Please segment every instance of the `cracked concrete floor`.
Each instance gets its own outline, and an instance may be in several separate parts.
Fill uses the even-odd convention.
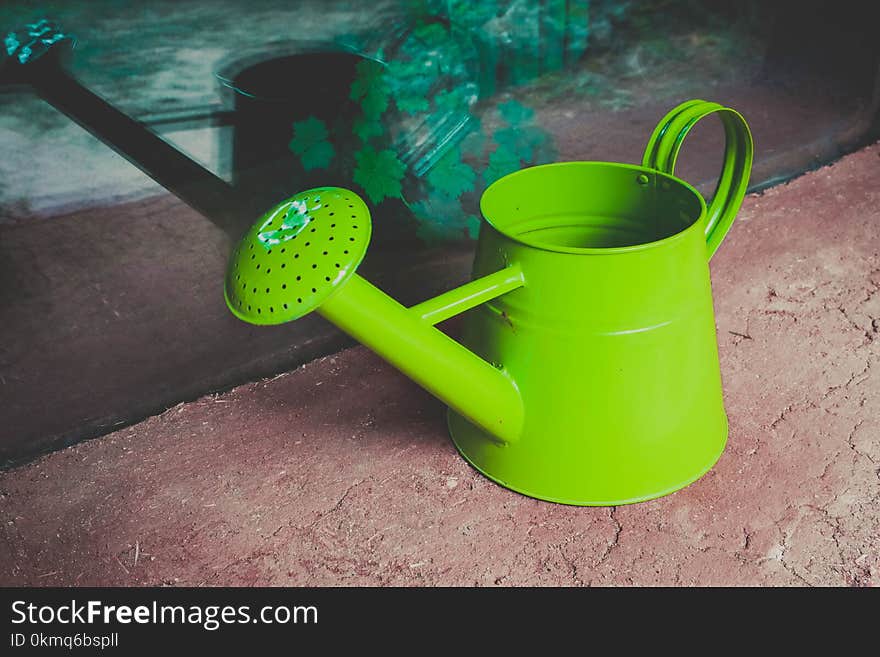
[[[535,501],[493,485],[466,465],[446,438],[441,405],[363,349],[354,349],[312,363],[294,372],[179,406],[144,422],[0,474],[0,583],[5,585],[266,584],[312,585],[880,585],[880,146],[874,145],[825,168],[746,200],[737,224],[712,264],[720,352],[731,431],[727,451],[707,477],[667,498],[619,508],[573,508]]]

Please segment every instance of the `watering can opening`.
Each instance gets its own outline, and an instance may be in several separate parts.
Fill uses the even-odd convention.
[[[527,246],[555,252],[588,255],[611,254],[657,247],[683,236],[686,231],[699,229],[700,218],[706,213],[705,200],[692,186],[672,176],[631,165],[600,162],[568,162],[526,168],[498,180],[485,191],[481,199],[481,210],[488,224],[504,235]]]

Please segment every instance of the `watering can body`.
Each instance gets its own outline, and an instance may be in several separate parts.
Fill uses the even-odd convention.
[[[703,101],[688,101],[670,111],[654,129],[641,166],[596,162],[570,162],[526,168],[494,182],[480,199],[483,216],[471,282],[413,307],[403,306],[354,273],[369,241],[369,211],[355,193],[337,188],[310,189],[264,215],[233,254],[226,280],[226,302],[235,315],[254,324],[281,323],[315,310],[365,344],[449,405],[448,428],[459,451],[477,470],[506,487],[539,499],[575,505],[618,505],[655,498],[686,486],[710,469],[725,448],[727,429],[718,359],[708,261],[726,235],[745,194],[753,155],[751,135],[743,118],[732,109]],[[694,188],[674,176],[675,161],[685,136],[698,120],[714,113],[721,118],[726,138],[724,164],[709,207]],[[434,324],[468,309],[460,343],[435,328]]]
[[[526,284],[472,310],[466,318],[462,343],[488,362],[501,364],[518,386],[525,408],[522,433],[515,442],[500,441],[451,410],[448,426],[458,450],[480,471],[505,486],[534,497],[570,504],[611,505],[650,499],[685,486],[709,470],[723,450],[727,432],[716,343],[706,243],[699,216],[706,216],[696,194],[679,193],[681,184],[658,173],[644,174],[639,168],[599,163],[573,163],[520,172],[489,191],[483,199],[483,213],[504,228],[484,223],[479,238],[473,276],[479,277],[515,263],[520,267]],[[606,230],[631,218],[636,235],[644,233],[640,211],[657,206],[662,184],[671,190],[665,202],[671,213],[683,212],[685,229],[660,240],[632,246],[629,236]],[[610,243],[626,246],[581,247],[572,245]],[[519,188],[516,197],[505,193],[508,185]]]

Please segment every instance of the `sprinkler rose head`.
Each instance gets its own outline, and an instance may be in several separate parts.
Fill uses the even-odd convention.
[[[364,201],[352,191],[336,187],[322,187],[304,191],[283,202],[265,214],[255,223],[232,253],[225,279],[225,300],[231,312],[241,320],[258,325],[279,324],[297,319],[313,311],[325,301],[351,277],[362,260],[369,243],[371,231],[370,213]]]

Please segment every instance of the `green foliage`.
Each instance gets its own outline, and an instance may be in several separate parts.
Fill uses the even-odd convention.
[[[350,98],[354,101],[359,101],[369,94],[371,90],[378,86],[384,86],[382,66],[376,62],[364,59],[357,63],[355,76],[350,91]]]
[[[354,181],[362,187],[372,201],[377,204],[386,198],[400,198],[402,193],[401,183],[406,167],[398,158],[395,152],[389,149],[379,151],[367,146],[355,155],[357,164],[354,174]]]
[[[309,117],[307,120],[293,123],[293,137],[289,143],[290,150],[300,156],[301,163],[306,170],[327,168],[335,155],[334,147],[328,140],[328,134],[324,122],[314,117]]]
[[[425,21],[443,11],[446,0],[400,0],[400,3],[414,21],[419,22]]]
[[[509,125],[494,131],[493,140],[498,145],[489,157],[488,166],[483,174],[484,180],[487,185],[521,168],[525,164],[550,160],[556,156],[549,134],[533,123],[535,111],[515,100],[510,100],[498,106],[498,112]]]
[[[411,116],[432,111],[432,107],[440,112],[459,111],[468,107],[477,98],[465,64],[471,54],[461,35],[453,32],[445,20],[438,20],[443,16],[442,1],[434,9],[422,3],[422,10],[416,13],[421,16],[400,44],[387,66],[385,72],[385,82],[388,87],[390,97],[399,111],[403,114]]]
[[[356,74],[350,90],[350,98],[360,104],[361,114],[353,121],[352,131],[365,146],[371,138],[381,136],[385,131],[382,121],[382,117],[389,104],[388,95],[389,91],[387,82],[385,68],[382,64],[369,60],[363,60],[356,65]]]
[[[418,59],[408,59],[396,60],[388,63],[386,71],[389,85],[396,101],[401,96],[419,96],[424,98],[436,77],[434,68],[430,60]]]
[[[507,149],[508,152],[516,153],[519,152],[519,138],[520,128],[512,127],[498,129],[493,136],[494,141],[501,147]]]
[[[521,165],[521,161],[519,155],[513,150],[503,145],[499,145],[494,152],[490,155],[488,165],[483,175],[485,181],[487,185],[492,183],[506,175],[519,169]]]
[[[412,37],[404,44],[403,49],[404,52],[411,55],[415,58],[423,57],[425,54],[425,49],[439,46],[446,47],[450,45],[450,39],[448,29],[445,25],[439,22],[432,21],[416,25],[412,33]]]
[[[358,136],[363,143],[367,143],[371,138],[381,135],[384,131],[380,118],[371,117],[366,115],[362,115],[353,121],[352,127],[353,133]]]
[[[507,123],[512,126],[517,126],[531,121],[534,115],[534,111],[515,100],[512,99],[498,106],[498,111]]]
[[[506,148],[509,152],[516,153],[522,161],[529,162],[536,160],[541,147],[547,140],[546,134],[538,128],[532,127],[523,128],[510,127],[500,129],[494,134],[494,139],[499,146]]]
[[[477,96],[477,86],[466,66],[473,46],[455,30],[473,30],[495,16],[495,3],[469,3],[462,0],[410,0],[408,5],[415,19],[411,30],[403,35],[384,64],[370,60],[359,62],[349,96],[359,105],[361,113],[350,128],[362,147],[355,154],[354,180],[374,204],[393,197],[404,200],[404,191],[416,201],[408,205],[417,221],[417,236],[428,242],[475,237],[481,221],[463,207],[463,199],[471,204],[478,188],[537,160],[545,160],[553,154],[552,140],[544,130],[534,124],[535,110],[512,98],[495,108],[502,125],[488,134],[480,117],[469,115]],[[416,149],[412,166],[419,168],[404,179],[407,167],[397,155],[407,148]],[[459,129],[466,124],[467,135],[456,134],[457,143],[444,143],[454,125]],[[390,132],[398,125],[409,131],[418,131],[413,138]],[[488,156],[488,165],[483,172],[473,169],[476,162],[485,162]]]
[[[374,120],[378,120],[388,107],[388,95],[384,88],[377,88],[366,95],[361,102],[361,106],[364,116]]]
[[[449,18],[450,22],[454,25],[469,29],[478,29],[497,14],[498,8],[494,0],[484,0],[481,2],[475,2],[472,0],[446,0],[444,9]]]
[[[460,149],[454,148],[445,154],[427,174],[428,181],[433,188],[451,197],[456,198],[460,197],[462,193],[473,189],[476,175],[472,167],[462,161]]]
[[[383,65],[370,60],[362,60],[356,66],[356,74],[350,90],[350,98],[359,103],[365,117],[369,120],[378,121],[380,117],[388,107],[388,100],[389,90]]]
[[[453,88],[441,91],[436,94],[434,98],[434,103],[437,109],[444,112],[448,112],[459,111],[468,106],[467,89],[463,86],[458,86]]]
[[[425,96],[415,95],[402,95],[395,98],[395,103],[400,111],[407,114],[415,114],[429,110],[429,102]]]

